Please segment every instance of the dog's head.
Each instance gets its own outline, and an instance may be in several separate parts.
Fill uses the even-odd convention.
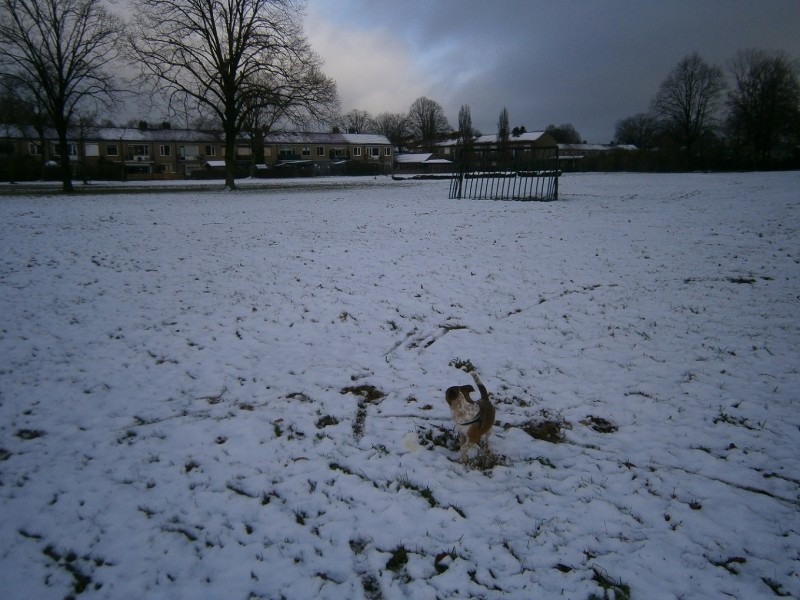
[[[476,391],[472,385],[464,385],[462,386],[451,386],[446,391],[445,399],[450,406],[462,396],[467,402],[473,403],[469,395],[470,393]]]

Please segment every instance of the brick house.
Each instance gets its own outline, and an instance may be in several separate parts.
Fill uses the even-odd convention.
[[[526,153],[539,148],[555,148],[557,145],[556,141],[550,134],[542,131],[520,133],[519,135],[509,135],[505,145],[513,158],[518,159],[524,159]],[[492,160],[500,151],[501,143],[497,134],[487,134],[472,139],[471,148],[488,160]],[[457,160],[460,147],[458,139],[450,139],[437,144],[437,154],[449,160]]]
[[[385,136],[371,134],[290,132],[268,133],[264,139],[264,156],[266,164],[280,167],[300,167],[304,165],[314,169],[315,174],[329,174],[342,172],[363,173],[388,173],[391,169],[394,153],[392,145]]]
[[[225,156],[224,136],[221,131],[163,128],[114,128],[92,127],[73,130],[67,143],[74,176],[98,179],[176,179],[222,175]],[[385,136],[362,134],[313,133],[273,133],[266,136],[263,143],[263,164],[260,160],[261,153],[254,149],[249,136],[243,135],[237,145],[236,156],[237,168],[242,175],[268,171],[288,165],[295,167],[295,171],[283,170],[286,175],[297,174],[296,168],[302,165],[312,167],[302,174],[317,174],[387,172],[391,167],[393,148]],[[53,130],[46,130],[41,134],[32,128],[0,125],[0,179],[36,179],[48,176],[48,170],[56,170],[59,157],[57,138]]]

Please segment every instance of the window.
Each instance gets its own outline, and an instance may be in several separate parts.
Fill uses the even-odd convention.
[[[77,144],[73,143],[67,143],[67,153],[69,157],[77,157]],[[52,143],[52,157],[60,157],[59,146],[57,143]]]
[[[389,147],[385,147],[384,150],[384,156],[391,156],[391,148]]]
[[[178,154],[179,160],[197,160],[199,153],[199,147],[195,145],[188,145],[184,146],[178,146]]]
[[[294,157],[294,148],[290,146],[280,146],[279,149],[279,158],[287,159]]]
[[[110,144],[106,145],[106,156],[118,156],[118,148],[116,144]]]
[[[379,148],[377,147],[373,147],[369,148],[369,155],[373,157],[379,157],[380,153]]]
[[[324,146],[317,146],[316,148],[316,152],[317,156],[325,156],[325,151]]]
[[[127,160],[135,160],[139,161],[148,160],[150,156],[150,149],[149,145],[143,144],[129,144],[127,150]]]
[[[163,144],[159,147],[160,152],[160,156],[164,157],[168,157],[171,156],[171,146]]]
[[[362,148],[357,146],[355,147],[353,147],[353,156],[360,157],[362,154]]]
[[[237,147],[237,156],[250,156],[251,154],[251,149],[249,145],[247,144],[239,144]]]
[[[42,145],[40,144],[30,142],[28,146],[30,156],[31,155],[35,155],[39,156],[42,155]]]
[[[98,157],[100,154],[99,147],[99,143],[85,143],[84,148],[84,157]]]
[[[210,157],[216,156],[216,147],[212,145],[206,145],[205,148],[205,155],[208,156],[212,156]]]
[[[308,146],[304,146],[302,150],[302,156],[310,156],[311,154],[310,148]]]

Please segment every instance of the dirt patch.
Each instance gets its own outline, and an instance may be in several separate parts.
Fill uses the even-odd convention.
[[[21,429],[15,432],[15,436],[23,440],[32,440],[44,436],[45,432],[40,430],[30,429]]]
[[[356,439],[360,439],[363,435],[367,413],[367,407],[370,405],[377,405],[385,398],[386,394],[374,386],[367,384],[361,384],[363,385],[346,387],[341,390],[341,394],[351,394],[360,397],[353,425],[353,432]]]
[[[427,449],[432,449],[437,446],[455,452],[459,451],[459,441],[457,436],[452,428],[448,428],[437,426],[425,429],[421,428],[418,429],[418,435],[420,444]]]
[[[386,396],[386,394],[374,386],[367,384],[363,384],[358,386],[345,387],[341,391],[342,394],[348,394],[348,393],[359,396],[369,403],[373,404],[377,404],[380,400]]]
[[[541,419],[535,419],[521,425],[519,427],[533,438],[555,444],[565,442],[565,431],[572,429],[572,424],[560,417],[553,417],[544,412]]]
[[[600,417],[590,415],[580,421],[581,424],[589,427],[595,431],[601,433],[613,433],[618,431],[618,426],[610,420]]]

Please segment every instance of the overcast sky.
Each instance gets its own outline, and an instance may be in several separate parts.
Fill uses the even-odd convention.
[[[459,106],[469,104],[474,126],[484,133],[495,133],[499,111],[508,107],[511,127],[523,125],[530,131],[543,129],[549,124],[572,123],[587,142],[611,142],[617,120],[646,110],[661,81],[682,58],[696,50],[707,62],[723,67],[741,49],[781,50],[800,60],[800,0],[308,0],[306,8],[305,31],[312,46],[325,60],[325,72],[337,81],[343,112],[359,108],[375,115],[382,112],[406,112],[415,99],[424,95],[441,103],[452,126],[456,128]]]

